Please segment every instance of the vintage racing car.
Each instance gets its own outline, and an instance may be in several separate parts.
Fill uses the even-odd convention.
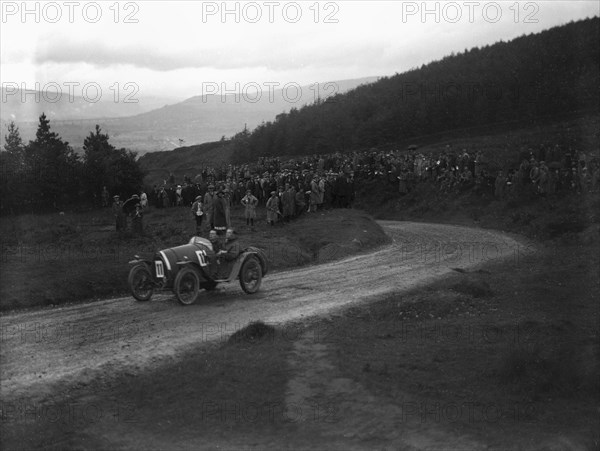
[[[131,267],[128,279],[129,287],[134,298],[139,301],[149,301],[155,289],[172,289],[178,299],[182,304],[187,305],[194,303],[197,299],[201,290],[212,290],[220,283],[233,281],[238,278],[244,292],[251,294],[258,291],[263,277],[268,271],[268,262],[263,251],[255,247],[248,247],[242,250],[237,258],[231,262],[219,260],[213,249],[212,243],[207,239],[200,237],[192,237],[188,244],[162,250],[155,253],[152,259],[143,259],[137,255],[129,263]]]

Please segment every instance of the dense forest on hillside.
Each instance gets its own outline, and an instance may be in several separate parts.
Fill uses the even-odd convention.
[[[375,83],[361,86],[349,92],[277,116],[275,121],[262,124],[251,132],[243,131],[234,136],[234,160],[238,162],[254,160],[259,156],[302,155],[364,149],[449,130],[508,122],[518,125],[536,119],[582,110],[597,111],[599,103],[598,88],[600,81],[600,19],[596,17],[571,23],[542,32],[479,48],[474,48],[404,73],[382,78]]]

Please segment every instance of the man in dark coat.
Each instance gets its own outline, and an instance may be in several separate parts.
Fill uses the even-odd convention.
[[[298,190],[295,195],[295,209],[296,215],[297,217],[301,216],[304,211],[306,207],[305,196],[305,190],[303,186],[304,185],[298,184]]]
[[[135,210],[132,215],[132,230],[135,234],[139,235],[143,235],[143,214],[142,207],[140,203],[135,205]]]
[[[218,272],[220,278],[227,278],[234,262],[241,253],[241,248],[236,236],[235,235],[233,229],[227,228],[225,243],[222,250],[219,250],[216,254],[219,260],[219,267]]]
[[[295,191],[288,182],[286,183],[285,190],[281,196],[282,206],[282,210],[283,218],[285,222],[289,222],[292,217],[294,216],[295,212]]]
[[[227,211],[226,200],[224,197],[224,192],[220,189],[214,202],[214,216],[213,220],[214,228],[219,235],[224,235],[226,231],[227,227]]]
[[[205,193],[204,198],[203,206],[206,217],[206,224],[210,229],[214,228],[214,207],[215,201],[217,197],[214,191],[214,185],[208,185],[208,191]]]
[[[229,228],[226,232],[225,244],[222,250],[218,251],[218,255],[227,262],[232,262],[241,254],[241,249],[237,238],[234,233],[233,229]]]

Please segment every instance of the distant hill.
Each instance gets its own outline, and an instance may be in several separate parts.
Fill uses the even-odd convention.
[[[150,174],[147,180],[165,178],[171,170],[180,180],[183,174],[194,175],[202,165],[256,160],[259,156],[299,155],[368,149],[374,147],[385,149],[404,148],[409,144],[431,144],[446,139],[459,143],[477,136],[507,132],[514,129],[538,128],[544,124],[563,124],[566,119],[598,114],[600,101],[597,88],[600,84],[600,18],[592,18],[558,27],[533,35],[523,36],[511,41],[473,49],[431,63],[420,68],[365,84],[315,104],[293,109],[261,125],[248,135],[239,134],[227,143],[216,142],[176,149],[172,152],[149,153],[139,161]],[[165,106],[164,111],[182,112],[186,108],[190,113],[204,102],[199,96],[180,103],[175,111]],[[155,111],[139,116],[158,119]],[[244,117],[245,105],[236,110],[240,118]],[[587,145],[573,141],[567,145]]]
[[[146,183],[151,184],[159,184],[168,179],[170,173],[174,173],[179,184],[183,180],[183,175],[189,175],[192,179],[198,174],[202,172],[203,167],[214,167],[223,164],[228,164],[232,158],[233,152],[233,144],[229,141],[222,142],[212,142],[186,147],[182,147],[171,151],[151,152],[142,155],[139,160],[140,166],[147,172]]]
[[[45,113],[48,119],[52,121],[74,121],[90,119],[117,118],[139,114],[159,107],[170,101],[168,98],[145,98],[142,102],[139,95],[133,95],[124,103],[123,91],[117,102],[113,97],[114,92],[110,91],[101,93],[97,102],[91,96],[96,96],[96,92],[90,87],[90,98],[86,99],[81,96],[69,96],[68,86],[58,87],[62,90],[37,91],[31,90],[8,90],[1,87],[2,105],[0,112],[0,119],[5,122],[13,120],[17,123],[36,122],[41,114]]]
[[[83,139],[99,124],[109,135],[113,145],[134,150],[141,154],[151,151],[170,150],[181,146],[180,138],[187,145],[197,144],[219,140],[223,136],[230,137],[247,126],[250,130],[265,121],[272,120],[279,114],[329,96],[345,92],[360,85],[376,81],[378,77],[366,77],[358,79],[337,81],[306,86],[290,85],[286,93],[280,89],[274,90],[270,100],[268,91],[257,95],[248,90],[239,96],[232,94],[222,95],[195,96],[180,102],[161,106],[149,111],[144,105],[152,104],[155,108],[162,99],[148,99],[145,104],[140,97],[140,104],[128,104],[101,101],[95,104],[86,102],[81,96],[69,99],[66,91],[58,102],[53,102],[52,94],[39,95],[39,103],[32,91],[25,96],[26,102],[22,103],[20,94],[7,96],[7,104],[3,104],[1,118],[3,132],[9,120],[15,120],[25,141],[33,138],[37,127],[37,118],[43,111],[51,121],[51,128],[78,150],[83,144]]]

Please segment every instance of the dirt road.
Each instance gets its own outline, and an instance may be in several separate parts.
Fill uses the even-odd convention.
[[[533,249],[501,233],[455,226],[399,222],[380,222],[394,242],[374,252],[330,263],[270,274],[264,278],[260,293],[252,296],[244,295],[237,283],[225,285],[206,295],[193,306],[181,307],[170,293],[156,295],[150,302],[140,303],[128,297],[33,311],[9,313],[1,317],[1,349],[0,396],[5,400],[21,397],[42,397],[64,382],[85,383],[89,378],[112,374],[116,370],[137,372],[198,344],[222,340],[254,320],[280,324],[315,315],[322,315],[391,291],[407,290],[441,277],[456,268],[471,268],[497,258],[514,258]]]

